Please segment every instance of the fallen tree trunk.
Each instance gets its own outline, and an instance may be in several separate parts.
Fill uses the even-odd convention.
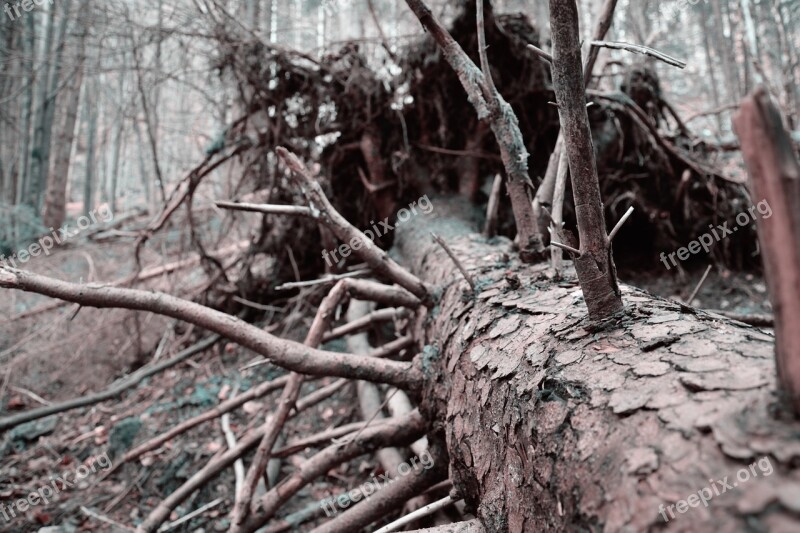
[[[402,262],[425,282],[445,284],[439,305],[419,318],[418,331],[429,345],[423,366],[428,376],[421,409],[434,424],[434,437],[445,440],[450,456],[452,481],[489,532],[513,532],[581,530],[636,531],[655,529],[704,531],[785,530],[800,527],[800,473],[793,465],[800,456],[799,423],[777,419],[773,409],[775,382],[772,337],[757,329],[622,286],[626,316],[601,328],[590,326],[577,283],[554,285],[546,276],[546,265],[526,266],[510,253],[511,242],[490,246],[462,217],[470,208],[444,199],[436,201],[436,219],[425,225],[399,227],[395,247]],[[466,297],[467,284],[450,259],[428,238],[431,231],[443,236],[480,287],[475,298]]]

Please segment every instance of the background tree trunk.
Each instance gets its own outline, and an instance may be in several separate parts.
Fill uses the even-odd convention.
[[[63,99],[64,109],[64,118],[55,151],[52,174],[47,183],[47,188],[43,218],[45,227],[58,228],[62,226],[66,217],[65,205],[71,158],[75,136],[75,131],[84,75],[85,51],[85,31],[83,31],[78,47],[78,55],[76,67]]]

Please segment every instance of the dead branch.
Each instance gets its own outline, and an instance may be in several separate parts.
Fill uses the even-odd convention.
[[[409,316],[408,310],[403,308],[386,308],[373,311],[364,316],[333,329],[325,334],[323,338],[323,342],[328,342],[335,339],[364,330],[374,324],[386,321],[405,318]]]
[[[429,504],[413,512],[406,515],[386,526],[375,532],[377,533],[392,533],[415,521],[430,515],[454,503],[454,501],[449,495],[435,502]]]
[[[473,519],[473,520],[435,527],[411,531],[407,533],[487,533],[481,522],[477,519]]]
[[[301,216],[309,218],[316,218],[316,212],[308,207],[303,206],[281,205],[243,203],[223,201],[216,201],[215,205],[223,209],[277,215]]]
[[[160,266],[155,266],[147,267],[137,274],[133,274],[122,279],[110,282],[104,285],[111,286],[123,286],[149,280],[165,274],[191,267],[199,264],[201,259],[199,254],[193,253],[191,256],[185,259]],[[69,304],[69,302],[61,301],[53,301],[16,315],[3,322],[10,322],[29,318],[45,312],[57,309]],[[232,253],[237,252],[245,248],[249,245],[249,241],[241,241],[235,244],[221,248],[210,253],[216,256],[222,257]]]
[[[290,370],[312,375],[343,377],[388,383],[402,388],[415,389],[421,385],[423,380],[421,372],[410,364],[324,351],[304,346],[296,342],[277,338],[242,320],[213,309],[163,293],[121,288],[107,287],[95,284],[82,285],[61,281],[20,270],[0,267],[0,288],[16,289],[36,293],[77,303],[84,306],[102,308],[119,307],[143,311],[148,311],[185,321],[214,332],[242,346],[262,355],[277,365]]]
[[[213,346],[219,339],[219,335],[213,335],[180,352],[176,356],[149,367],[143,367],[129,376],[119,383],[101,392],[77,398],[56,404],[28,411],[0,419],[0,432],[4,431],[26,422],[43,418],[55,414],[95,404],[118,397],[125,391],[137,385],[146,378],[173,367],[188,358]]]
[[[534,199],[533,208],[538,230],[543,242],[547,233],[547,228],[551,226],[550,216],[546,212],[548,207],[553,206],[556,200],[555,195],[557,181],[562,162],[561,155],[564,149],[563,142],[563,131],[559,131],[559,133],[554,150],[550,157],[543,180],[536,192]],[[610,28],[618,0],[606,0],[601,13],[595,25],[593,40],[602,40]],[[591,46],[583,68],[585,88],[589,87],[594,67],[599,53],[599,49]],[[551,65],[553,56],[548,54]]]
[[[250,505],[259,480],[263,474],[270,459],[270,454],[287,419],[291,410],[297,401],[304,378],[303,374],[293,373],[282,394],[276,412],[269,416],[265,424],[268,427],[256,452],[241,492],[237,493],[235,506],[232,515],[231,531],[238,533],[241,529],[243,523],[250,513]],[[329,328],[336,315],[336,311],[350,291],[360,294],[366,293],[385,297],[389,288],[367,280],[344,279],[338,282],[323,300],[303,344],[314,349],[320,345],[324,334]],[[401,289],[412,299],[418,302],[414,296]]]
[[[472,292],[475,292],[476,286],[472,277],[452,250],[443,239],[434,233],[432,233],[432,238],[447,254],[456,266],[471,288]]]
[[[623,50],[651,57],[659,60],[673,66],[683,69],[686,67],[686,63],[652,48],[646,46],[633,44],[622,42],[615,42],[594,40],[590,43],[594,47],[603,47],[612,49]]]
[[[333,283],[339,280],[352,277],[364,276],[371,272],[367,269],[361,269],[339,274],[331,275],[327,275],[319,279],[306,281],[290,282],[282,284],[276,287],[276,290],[288,290],[326,284]]]
[[[383,407],[378,387],[370,383],[360,381],[356,385],[361,417],[369,423],[386,419],[382,412]],[[403,462],[403,458],[396,447],[386,447],[377,451],[376,455],[379,462],[388,475],[392,476],[396,474],[398,466]],[[347,349],[352,353],[364,355],[372,352],[367,333],[358,333],[347,338]],[[371,309],[371,303],[362,301],[352,301],[348,310],[347,318],[352,321],[367,315]]]
[[[238,459],[253,448],[261,441],[267,430],[267,426],[263,424],[247,434],[240,439],[235,449],[229,450],[214,457],[198,472],[161,502],[157,506],[148,516],[146,520],[137,529],[138,533],[155,531],[162,523],[168,519],[173,509],[198,489],[213,479],[220,473],[231,466]],[[298,402],[295,410],[296,414],[312,406],[318,401],[325,399],[328,395],[309,396]]]
[[[122,459],[115,464],[113,471],[123,464],[136,459],[146,453],[156,449],[177,436],[207,421],[212,420],[241,406],[248,402],[261,397],[283,386],[288,382],[289,376],[285,376],[263,383],[243,393],[228,399],[212,409],[182,422],[167,432],[152,439],[127,452]]]
[[[418,495],[445,477],[447,471],[444,457],[434,454],[434,466],[429,469],[420,468],[417,464],[412,471],[401,478],[396,479],[390,484],[383,487],[373,495],[368,502],[352,507],[332,520],[314,529],[311,533],[337,533],[343,531],[357,531],[384,517],[389,513],[400,509],[406,501]]]
[[[414,441],[424,433],[427,423],[417,410],[393,423],[387,419],[382,425],[369,428],[360,434],[357,440],[345,447],[335,444],[326,448],[308,460],[299,468],[261,498],[258,503],[258,511],[250,516],[242,531],[253,532],[267,522],[288,499],[309,483],[332,468],[361,455],[372,452],[385,446],[404,445]],[[337,531],[350,530],[346,528]]]
[[[276,151],[292,172],[295,181],[304,194],[311,205],[320,211],[320,219],[342,242],[349,243],[354,253],[369,265],[377,276],[393,281],[428,304],[431,292],[428,287],[417,278],[390,258],[386,252],[381,249],[350,223],[332,206],[319,185],[297,156],[282,147],[278,147]]]

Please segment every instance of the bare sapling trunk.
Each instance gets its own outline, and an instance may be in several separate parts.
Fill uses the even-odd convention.
[[[736,132],[740,139],[744,158],[750,175],[754,203],[751,212],[757,208],[771,214],[756,217],[761,253],[764,262],[766,279],[774,312],[776,340],[775,344],[776,366],[780,386],[790,402],[796,414],[800,413],[800,329],[795,326],[800,310],[800,169],[790,137],[784,128],[780,113],[764,88],[760,87],[744,101],[734,121]]]
[[[575,254],[575,265],[590,317],[594,320],[600,320],[620,311],[623,307],[614,264],[611,254],[611,244],[606,231],[597,168],[586,106],[585,82],[581,59],[577,6],[574,0],[550,0],[551,26],[553,45],[553,83],[559,109],[560,120],[568,158],[580,240],[580,254]]]

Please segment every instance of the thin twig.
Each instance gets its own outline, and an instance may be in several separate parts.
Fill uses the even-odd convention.
[[[551,54],[536,46],[532,44],[527,44],[527,48],[533,51],[535,54],[549,63],[552,64],[553,58]]]
[[[237,445],[237,439],[230,426],[230,413],[226,413],[222,415],[220,422],[222,431],[229,449],[234,449]],[[245,470],[243,461],[239,459],[234,463],[235,483],[235,493],[239,494],[245,478]],[[238,386],[236,386],[231,394],[231,397],[235,397],[238,392]]]
[[[428,516],[456,502],[449,495],[439,500],[431,503],[391,523],[376,531],[375,533],[391,533],[397,531],[406,525],[426,516]]]
[[[102,522],[113,525],[117,527],[126,531],[134,531],[134,528],[125,525],[115,521],[110,518],[106,517],[95,512],[91,510],[84,506],[81,506],[80,509],[83,513],[90,517],[94,518]]]
[[[691,303],[697,294],[704,283],[712,268],[712,265],[709,265],[706,270],[699,282],[693,291],[690,296],[685,302],[687,304],[691,304]]]
[[[609,48],[612,49],[625,50],[634,53],[645,55],[662,61],[673,66],[683,69],[687,66],[686,62],[677,59],[649,47],[643,45],[639,45],[622,42],[616,42],[595,40],[590,42],[592,46]]]
[[[220,208],[225,209],[279,215],[287,215],[302,216],[312,218],[316,218],[317,213],[309,207],[304,206],[284,205],[240,203],[225,201],[216,201],[215,205]]]
[[[611,231],[608,236],[608,240],[609,244],[610,244],[614,237],[618,232],[627,220],[632,214],[634,210],[634,206],[630,206],[626,212],[620,219]]]
[[[502,191],[503,179],[501,174],[497,173],[494,180],[487,207],[487,211],[486,220],[484,228],[484,234],[490,238],[495,236],[496,232],[500,201],[500,196]]]
[[[580,251],[570,246],[554,241],[551,240],[550,244],[551,246],[555,246],[579,256],[582,255]]]
[[[277,287],[276,290],[287,290],[331,283],[347,278],[362,276],[370,273],[370,269],[364,269],[333,275],[329,275],[318,279],[305,281],[291,282],[285,283]]]
[[[434,233],[431,233],[433,240],[443,248],[443,249],[452,260],[458,269],[464,277],[470,286],[473,293],[476,289],[475,284],[470,274],[466,270],[460,261],[443,239]]]
[[[26,389],[14,386],[10,386],[9,389],[27,396],[39,403],[45,406],[49,406],[54,405],[49,401],[36,394],[33,392]]]
[[[193,511],[181,518],[173,522],[166,524],[159,528],[159,533],[169,531],[186,522],[212,508],[217,506],[223,502],[225,498],[219,498]]]
[[[389,402],[393,395],[400,389],[395,389],[384,401],[376,410],[370,418],[364,424],[352,438],[340,440],[341,439],[332,439],[333,443],[338,445],[345,446],[349,445],[357,440],[359,436],[363,433],[383,410]]]

